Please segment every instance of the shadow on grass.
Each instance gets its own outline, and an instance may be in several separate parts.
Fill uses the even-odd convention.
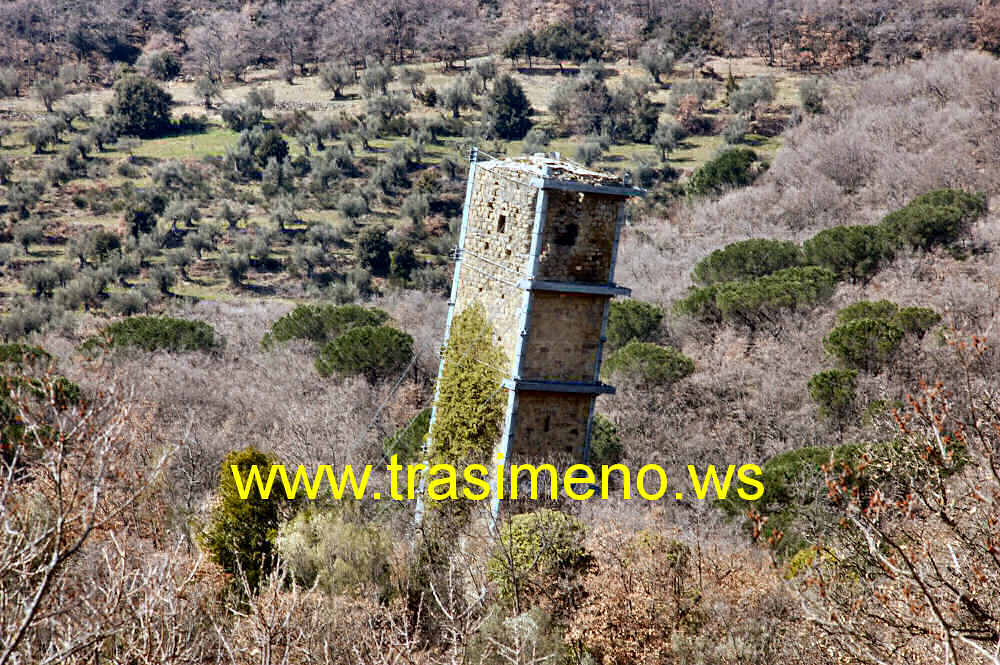
[[[541,67],[536,65],[530,68],[520,66],[517,70],[518,73],[527,76],[553,76],[561,74],[564,76],[574,76],[580,73],[580,67],[564,67],[560,70],[558,66],[547,66]]]
[[[265,295],[269,296],[277,294],[275,287],[268,285],[258,285],[244,282],[241,287],[237,287],[237,290],[263,296]]]

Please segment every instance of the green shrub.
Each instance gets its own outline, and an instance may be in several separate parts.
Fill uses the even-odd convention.
[[[605,364],[608,374],[623,374],[647,384],[665,386],[670,385],[694,373],[694,362],[678,350],[649,343],[632,340],[610,356]]]
[[[675,314],[694,318],[706,323],[722,323],[722,318],[715,301],[718,291],[718,286],[710,286],[706,287],[693,287],[688,291],[688,295],[674,303],[673,308]]]
[[[378,326],[365,325],[353,328],[329,342],[321,350],[315,362],[316,368],[320,375],[327,376],[336,373],[342,375],[363,375],[371,382],[397,374],[402,371],[413,356],[413,340],[411,336],[394,328],[382,325]]]
[[[786,269],[751,280],[726,282],[711,286],[691,289],[688,296],[675,304],[675,311],[711,323],[724,321],[746,325],[752,329],[771,322],[784,311],[804,311],[832,295],[836,281],[834,274],[825,269],[811,266]]]
[[[390,276],[405,281],[410,279],[413,273],[419,266],[419,262],[411,245],[407,243],[401,245],[391,253]]]
[[[837,319],[838,326],[852,321],[865,318],[882,320],[897,326],[906,334],[921,337],[929,330],[940,322],[941,316],[932,309],[920,307],[909,307],[901,308],[896,304],[888,300],[872,301],[863,300],[842,309],[838,312]]]
[[[610,305],[606,334],[606,342],[608,350],[612,351],[617,349],[634,339],[640,341],[650,341],[656,336],[664,316],[664,312],[659,306],[641,301],[629,299],[622,301],[613,301]]]
[[[151,76],[156,79],[162,81],[171,81],[181,74],[181,64],[175,55],[167,51],[157,51],[149,54],[140,59]]]
[[[448,343],[443,352],[443,371],[439,385],[436,419],[431,433],[432,443],[431,456],[437,461],[449,463],[477,458],[484,458],[491,453],[500,434],[506,403],[501,397],[501,385],[502,373],[509,363],[502,350],[493,343],[493,330],[487,319],[482,305],[475,304],[456,315],[452,322]]]
[[[221,108],[220,114],[224,124],[229,128],[235,131],[240,132],[254,127],[263,122],[264,118],[263,111],[259,106],[248,103],[246,101],[235,104],[227,104]]]
[[[98,262],[104,262],[112,252],[121,248],[121,238],[117,233],[105,230],[100,230],[88,236],[86,248],[87,252],[97,258]]]
[[[984,215],[987,211],[987,201],[985,196],[981,194],[975,194],[953,189],[938,189],[917,196],[910,205],[928,205],[938,207],[946,207],[950,206],[959,208],[965,215],[975,218]]]
[[[582,520],[553,510],[543,510],[515,515],[499,529],[499,542],[487,563],[487,573],[490,580],[496,584],[501,597],[510,603],[517,596],[522,605],[528,605],[530,599],[543,597],[549,599],[579,579],[591,565],[592,557],[583,546],[586,529]]]
[[[253,148],[253,156],[256,163],[261,168],[266,167],[269,161],[273,159],[278,163],[283,163],[289,152],[289,148],[287,143],[279,131],[274,129],[270,129],[259,135],[259,140]]]
[[[485,113],[486,120],[493,135],[505,140],[518,140],[524,138],[531,126],[531,118],[532,109],[522,87],[510,75],[504,75],[497,79],[487,99]]]
[[[556,62],[562,70],[562,60],[569,60],[579,63],[600,57],[604,47],[603,41],[600,35],[590,31],[586,32],[579,30],[577,26],[565,23],[553,23],[536,34],[536,42],[540,52]]]
[[[937,245],[946,245],[956,241],[964,228],[963,224],[965,217],[959,208],[950,206],[910,205],[886,216],[882,223],[887,230],[901,242],[920,249],[928,250]]]
[[[114,97],[109,108],[109,114],[113,119],[118,133],[122,135],[133,135],[142,138],[156,138],[168,133],[171,128],[170,110],[172,102],[171,96],[152,80],[141,76],[131,75],[118,80],[114,86]]]
[[[353,304],[339,306],[327,305],[299,305],[273,323],[270,331],[263,336],[261,344],[265,349],[272,348],[275,344],[297,339],[309,340],[318,345],[325,344],[353,328],[363,326],[380,326],[388,320],[388,313],[376,308],[369,309]]]
[[[825,230],[802,243],[807,263],[828,269],[841,279],[867,280],[882,266],[894,258],[893,242],[883,227],[862,225],[860,226],[840,226]]]
[[[719,285],[716,297],[716,304],[723,318],[730,321],[739,321],[752,325],[768,320],[782,310],[802,311],[810,308],[818,302],[832,295],[835,284],[835,276],[825,269],[813,267],[801,267],[782,270],[753,280],[728,282]]]
[[[764,276],[788,268],[803,265],[803,252],[794,242],[765,239],[751,239],[732,243],[721,249],[714,251],[696,264],[692,272],[692,278],[694,282],[703,286],[738,280],[744,280]]]
[[[881,319],[860,318],[838,326],[832,330],[823,341],[824,348],[832,355],[839,359],[846,367],[867,371],[877,371],[889,361],[902,342],[904,335],[904,330],[894,323]]]
[[[929,330],[941,321],[941,315],[934,311],[928,308],[918,307],[907,307],[900,308],[893,318],[893,322],[897,325],[907,334],[922,336]]]
[[[238,467],[242,481],[246,483],[252,467],[256,466],[265,485],[273,462],[272,458],[252,447],[229,453],[223,461],[220,468],[217,501],[213,507],[208,528],[202,535],[202,543],[213,559],[229,574],[236,575],[242,570],[246,575],[252,591],[258,588],[261,578],[273,568],[275,561],[274,543],[280,520],[279,506],[285,498],[278,482],[275,492],[268,497],[262,497],[256,484],[251,484],[248,499],[241,499],[231,466]]]
[[[386,229],[379,227],[367,226],[359,233],[355,248],[355,254],[360,265],[369,270],[376,276],[386,276],[391,268],[391,245],[388,239]]]
[[[852,369],[831,369],[816,373],[809,379],[808,388],[810,397],[817,405],[822,416],[834,419],[839,421],[847,418],[853,411],[855,407],[855,398],[857,371]]]
[[[134,316],[111,324],[102,329],[99,335],[90,338],[81,345],[82,351],[93,351],[106,346],[110,348],[122,348],[129,347],[149,351],[185,352],[192,351],[214,351],[222,346],[223,340],[217,337],[212,326],[200,321],[191,321],[166,317]]]
[[[839,310],[837,314],[837,324],[842,325],[860,319],[868,319],[891,320],[899,310],[898,305],[890,301],[884,300],[874,301],[863,300],[852,304]]]
[[[688,184],[688,191],[695,195],[706,195],[720,193],[727,189],[741,187],[751,184],[764,169],[759,157],[754,151],[748,148],[735,148],[726,150],[701,166],[692,175]]]
[[[593,418],[589,457],[589,463],[592,468],[597,469],[604,465],[613,465],[622,461],[624,454],[624,447],[615,424],[599,413],[595,413]]]
[[[788,556],[798,551],[806,544],[803,533],[796,527],[796,518],[809,509],[812,501],[825,495],[825,485],[822,480],[822,465],[844,462],[853,463],[861,453],[861,445],[851,444],[832,448],[816,446],[800,448],[777,455],[761,466],[762,474],[757,478],[764,486],[763,497],[751,502],[742,499],[733,491],[723,500],[718,501],[718,505],[730,515],[744,517],[751,508],[767,518],[761,540],[770,541],[780,556]],[[805,495],[798,488],[807,484],[811,476],[814,486],[814,491]],[[783,535],[776,539],[778,533]]]
[[[297,582],[307,588],[314,585],[329,595],[358,595],[375,590],[381,592],[389,585],[389,560],[392,550],[392,544],[385,530],[373,525],[358,524],[347,520],[338,510],[318,511],[307,508],[280,528],[277,540],[277,551],[288,565]]]
[[[423,448],[425,439],[429,430],[431,411],[430,407],[424,409],[404,427],[386,439],[383,446],[387,457],[391,458],[393,454],[397,455],[399,464],[405,464],[419,461]]]
[[[929,192],[917,197],[903,208],[888,215],[882,220],[882,227],[900,242],[916,248],[927,250],[938,245],[947,245],[956,241],[976,219],[984,215],[987,209],[986,200],[983,195],[966,193],[958,190],[943,189]]]
[[[26,366],[31,366],[41,361],[48,362],[52,360],[52,355],[42,348],[19,343],[9,343],[7,344],[0,344],[0,363],[18,368],[22,368]]]

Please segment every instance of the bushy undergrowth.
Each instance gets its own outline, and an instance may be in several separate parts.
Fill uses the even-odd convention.
[[[655,304],[630,299],[622,301],[613,301],[610,305],[607,324],[606,339],[607,348],[612,351],[621,347],[633,340],[644,342],[653,341],[658,332],[664,316],[663,310]]]
[[[37,444],[47,437],[42,431],[38,439],[28,430],[17,405],[24,406],[26,401],[34,406],[49,403],[59,412],[80,403],[83,395],[80,386],[55,372],[53,367],[55,360],[51,353],[40,347],[17,343],[0,344],[0,463],[11,464],[18,458],[22,460],[33,457],[42,452]],[[12,399],[12,393],[23,395],[18,400]]]
[[[806,311],[832,295],[837,280],[832,272],[818,267],[809,266],[784,269],[765,276],[743,281],[731,281],[693,289],[687,297],[675,303],[675,312],[696,317],[705,322],[726,322],[743,325],[753,329],[774,321],[785,312]]]
[[[697,263],[692,270],[692,280],[703,287],[724,282],[750,279],[764,276],[784,269],[803,265],[803,251],[793,242],[762,239],[751,239],[730,244],[723,248],[715,251]]]
[[[766,169],[766,165],[751,148],[733,148],[724,151],[698,168],[692,175],[687,186],[688,192],[697,195],[719,194],[729,189],[750,185]]]
[[[695,369],[694,362],[682,353],[675,349],[633,339],[624,346],[613,353],[604,364],[608,374],[618,374],[646,385],[667,387],[691,375]]]
[[[831,295],[836,280],[867,281],[894,258],[897,251],[904,246],[926,251],[938,246],[950,246],[967,233],[970,224],[986,213],[984,196],[943,188],[921,195],[899,210],[886,216],[881,224],[869,226],[838,226],[822,231],[799,246],[792,242],[762,239],[754,239],[732,243],[697,262],[690,274],[696,285],[685,298],[675,302],[675,312],[715,323],[725,321],[744,324],[752,329],[774,317],[781,309],[802,311]]]
[[[572,601],[572,597],[580,592],[571,585],[589,568],[592,558],[583,545],[586,527],[579,519],[557,511],[543,509],[538,511],[513,516],[499,529],[499,540],[488,562],[488,574],[504,600],[522,606],[530,600],[559,605]]]
[[[399,463],[404,464],[419,461],[430,425],[431,410],[429,407],[422,410],[404,427],[387,438],[383,446],[387,457],[391,457],[397,454]]]
[[[230,575],[245,575],[252,591],[256,591],[260,582],[275,564],[275,544],[281,513],[279,504],[284,498],[279,487],[269,497],[262,496],[257,485],[248,481],[252,469],[256,468],[264,481],[269,477],[271,465],[276,463],[272,457],[249,446],[245,450],[231,452],[223,461],[219,469],[218,501],[214,506],[209,524],[201,537],[202,543],[215,561]],[[246,498],[241,497],[232,467],[237,469],[242,482],[247,483],[249,490]]]
[[[189,352],[193,351],[212,352],[222,347],[224,342],[209,324],[199,321],[191,321],[167,317],[133,316],[111,324],[103,328],[99,335],[90,338],[81,345],[81,351],[92,352],[102,348],[133,348],[147,351]]]
[[[871,372],[877,371],[889,362],[902,343],[905,336],[910,335],[918,339],[941,320],[940,314],[928,308],[916,307],[901,307],[889,301],[883,300],[877,302],[859,301],[838,312],[837,325],[823,341],[824,348],[846,367]]]
[[[388,326],[363,325],[351,329],[324,345],[316,359],[316,368],[321,377],[336,374],[348,376],[361,374],[373,382],[396,375],[405,368],[413,356],[413,338],[408,334]]]
[[[890,445],[846,444],[832,447],[813,446],[796,449],[775,456],[762,465],[762,475],[758,478],[764,487],[764,495],[758,500],[749,503],[733,493],[716,503],[731,516],[745,518],[750,508],[768,519],[762,528],[762,540],[770,545],[782,556],[792,555],[807,544],[805,538],[810,528],[824,528],[831,525],[819,526],[814,522],[810,525],[810,515],[814,521],[826,510],[824,484],[824,467],[835,473],[840,464],[855,465],[864,453],[877,453]]]
[[[318,345],[322,345],[356,327],[365,326],[380,326],[388,320],[388,314],[376,308],[366,308],[354,304],[338,306],[328,305],[298,305],[290,312],[273,323],[269,332],[262,337],[261,344],[265,349],[271,348],[278,343],[299,339],[310,341]]]

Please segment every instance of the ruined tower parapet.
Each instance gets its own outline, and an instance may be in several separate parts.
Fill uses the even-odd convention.
[[[542,155],[512,159],[479,160],[473,150],[444,342],[447,346],[453,316],[475,303],[481,304],[510,365],[503,370],[507,401],[503,435],[497,447],[506,462],[533,459],[550,452],[569,453],[585,460],[588,456],[594,405],[597,395],[615,390],[599,380],[610,298],[630,292],[614,283],[614,267],[627,197],[642,193],[614,177]],[[436,413],[436,396],[431,418],[431,435]]]

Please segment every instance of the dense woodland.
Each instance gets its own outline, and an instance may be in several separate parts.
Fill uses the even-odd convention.
[[[996,195],[1000,189],[1000,5],[993,0],[824,2],[820,0],[576,2],[414,0],[246,3],[143,0],[3,1],[0,14],[0,665],[29,663],[647,664],[1000,664],[1000,295]],[[599,399],[589,464],[663,465],[671,483],[664,500],[517,501],[493,524],[481,503],[445,501],[415,526],[412,501],[240,499],[229,466],[384,464],[420,460],[440,361],[445,359],[433,460],[483,460],[502,427],[497,350],[486,321],[474,308],[458,318],[449,348],[440,347],[471,147],[490,156],[551,152],[627,179],[648,193],[629,204],[615,279],[634,293],[612,305],[603,373],[619,392]],[[687,467],[761,465],[765,492],[761,500],[669,498],[690,486]]]

